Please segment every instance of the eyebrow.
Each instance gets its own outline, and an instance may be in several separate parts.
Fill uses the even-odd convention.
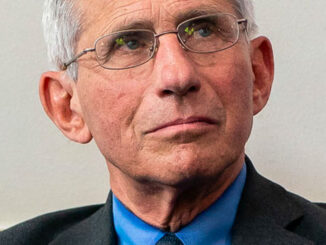
[[[218,9],[214,8],[211,7],[213,6],[207,7],[205,4],[205,7],[200,7],[197,9],[192,9],[188,11],[178,13],[175,17],[175,24],[177,25],[186,20],[200,16],[205,15],[213,14],[217,13],[221,13]],[[214,7],[216,7],[215,5]]]
[[[197,8],[188,10],[189,11],[180,12],[174,16],[174,22],[175,26],[188,19],[189,19],[203,15],[213,14],[222,12],[218,10],[218,6],[212,5],[202,5]],[[137,20],[124,25],[118,23],[125,23],[127,19],[125,19],[120,22],[114,24],[114,25],[107,29],[110,33],[124,30],[137,29],[147,29],[154,30],[154,24],[151,20],[145,19],[139,19]]]
[[[142,19],[135,21],[125,25],[119,25],[118,22],[115,26],[110,28],[111,33],[112,32],[115,32],[124,30],[137,29],[153,29],[153,23],[150,21],[145,19]]]

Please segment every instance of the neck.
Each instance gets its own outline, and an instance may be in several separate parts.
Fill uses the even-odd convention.
[[[196,216],[206,209],[220,197],[224,192],[233,182],[241,171],[245,157],[240,157],[238,160],[225,169],[215,178],[208,180],[201,180],[195,179],[189,182],[190,184],[179,186],[170,186],[154,182],[139,182],[124,174],[122,171],[111,164],[108,164],[111,178],[111,188],[116,197],[131,211],[142,220],[151,225],[165,231],[175,232],[192,221]]]

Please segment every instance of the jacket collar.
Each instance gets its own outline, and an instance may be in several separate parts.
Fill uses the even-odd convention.
[[[232,231],[232,244],[236,245],[249,244],[280,245],[284,244],[311,245],[314,243],[289,231],[287,228],[303,217],[303,212],[300,206],[289,199],[289,197],[285,189],[274,183],[266,179],[257,173],[248,157],[246,157],[247,171],[247,177],[246,182],[239,205],[236,219]]]
[[[88,244],[97,245],[112,245],[117,244],[117,239],[116,234],[114,228],[112,210],[112,194],[110,191],[107,201],[105,205],[88,218],[84,220],[76,225],[68,229],[54,240],[50,245],[90,245]]]

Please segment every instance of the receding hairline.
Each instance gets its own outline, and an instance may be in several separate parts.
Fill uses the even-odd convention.
[[[48,58],[53,70],[61,70],[64,63],[73,58],[80,49],[85,49],[81,45],[92,45],[92,43],[88,43],[82,44],[81,40],[85,37],[92,36],[94,35],[94,40],[101,35],[97,28],[93,28],[91,32],[87,34],[88,25],[96,25],[97,20],[109,20],[111,23],[114,16],[109,19],[105,14],[109,15],[111,11],[102,11],[103,15],[101,17],[101,7],[103,8],[110,7],[111,3],[118,3],[120,2],[105,0],[96,0],[95,6],[99,8],[98,14],[92,18],[90,18],[85,7],[90,6],[89,0],[45,0],[42,20],[43,24],[44,36],[46,42],[48,53]],[[248,20],[247,25],[247,32],[250,39],[254,37],[257,32],[257,26],[254,19],[254,12],[252,0],[224,0],[224,2],[215,0],[221,4],[227,3],[232,9],[232,13],[239,18],[245,18]],[[78,63],[74,62],[67,68],[67,73],[73,80],[78,81]],[[216,1],[213,0],[204,2],[208,5]],[[135,0],[133,2],[129,2],[127,6],[131,3],[143,3]],[[106,29],[105,25],[101,28]],[[124,12],[122,11],[117,16]]]
[[[210,6],[210,3],[202,3],[194,9],[188,9],[190,10],[185,9],[184,11],[179,11],[175,19],[176,24],[178,24],[185,20],[190,18],[195,17],[201,14],[210,14],[216,12],[221,12],[218,5]],[[95,24],[91,21],[95,18],[90,19],[87,15],[87,10],[85,11],[82,6],[83,2],[87,2],[87,0],[78,1],[78,4],[74,4],[75,10],[77,14],[80,18],[79,19],[81,27],[78,33],[79,37],[83,33],[91,26]],[[114,24],[108,23],[107,27],[103,30],[102,30],[101,34],[106,34],[123,29],[130,29],[128,25],[124,28],[118,23],[123,22],[123,19],[117,23],[119,24]],[[236,5],[234,0],[225,0],[226,4],[229,2],[234,12],[232,13],[239,18],[243,17],[240,9]],[[141,21],[132,21],[135,22],[151,22],[142,18]],[[112,22],[115,18],[109,21]],[[150,25],[146,24],[145,27]],[[72,1],[77,1],[75,0],[69,0]]]

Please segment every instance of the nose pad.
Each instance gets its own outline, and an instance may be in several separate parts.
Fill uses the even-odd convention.
[[[181,37],[177,36],[180,46],[184,49],[182,50],[187,50],[185,51],[189,50],[185,47],[185,44],[184,46],[185,40],[181,40]]]
[[[151,52],[155,51],[153,52],[156,53],[158,49],[157,44],[154,50],[154,44],[150,49]]]

